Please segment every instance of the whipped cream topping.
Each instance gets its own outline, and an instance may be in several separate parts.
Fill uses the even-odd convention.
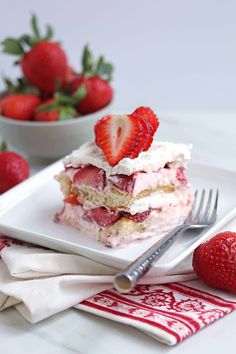
[[[122,159],[117,165],[113,167],[107,162],[102,150],[93,142],[89,142],[83,145],[77,150],[74,151],[63,160],[65,167],[71,164],[74,168],[85,165],[90,164],[102,169],[106,172],[107,176],[119,174],[130,175],[138,171],[151,172],[157,171],[161,168],[165,166],[165,164],[173,161],[178,165],[185,166],[190,157],[191,145],[173,143],[171,142],[156,142],[154,141],[148,151],[141,152],[138,157],[134,159],[126,158]]]

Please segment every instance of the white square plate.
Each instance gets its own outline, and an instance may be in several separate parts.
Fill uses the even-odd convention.
[[[62,193],[60,192],[58,183],[53,178],[62,168],[62,162],[58,161],[40,172],[11,190],[0,197],[0,232],[4,233],[15,238],[61,251],[68,252],[77,253],[111,266],[122,268],[133,260],[149,247],[156,242],[157,238],[154,237],[146,240],[136,242],[125,248],[117,249],[109,249],[104,246],[92,238],[71,227],[57,224],[53,222],[54,214],[62,208]],[[235,183],[236,177],[236,173],[221,169],[191,163],[188,175],[194,189],[197,188],[219,188],[220,192],[218,219],[215,229],[220,225],[219,221],[224,217],[235,207],[236,195]],[[200,243],[208,236],[207,230],[198,235],[195,231],[190,231],[185,233],[177,242],[155,265],[161,273],[166,271],[174,266],[184,258]]]

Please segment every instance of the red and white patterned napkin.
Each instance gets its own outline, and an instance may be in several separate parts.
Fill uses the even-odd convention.
[[[175,345],[198,331],[206,326],[232,312],[236,307],[236,300],[226,300],[223,293],[219,296],[213,294],[212,289],[208,289],[210,292],[200,290],[201,285],[199,281],[194,282],[178,283],[171,283],[163,285],[138,285],[132,293],[123,295],[119,294],[114,290],[107,290],[93,296],[77,305],[76,308],[132,326],[145,332],[159,341],[169,345]]]
[[[0,236],[0,311],[13,306],[30,322],[35,323],[65,309],[72,307],[132,326],[168,345],[174,345],[195,333],[202,328],[232,312],[236,307],[236,297],[226,293],[209,288],[197,280],[184,282],[184,280],[194,279],[195,275],[191,271],[191,258],[187,259],[175,270],[174,274],[166,274],[161,276],[147,276],[143,279],[144,285],[138,285],[130,294],[120,294],[111,288],[113,277],[117,270],[98,263],[81,256],[60,253],[26,244]]]

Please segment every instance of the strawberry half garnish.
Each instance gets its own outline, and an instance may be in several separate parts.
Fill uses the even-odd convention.
[[[134,117],[138,121],[139,127],[139,133],[136,137],[130,149],[127,153],[126,157],[128,157],[132,159],[138,157],[139,153],[142,151],[143,151],[144,145],[145,147],[147,142],[147,138],[149,135],[147,125],[142,117],[136,116],[131,116]]]
[[[139,107],[130,115],[108,115],[96,123],[95,128],[96,143],[103,151],[108,162],[111,166],[115,166],[121,159],[126,158],[135,159],[143,151],[147,151],[151,146],[155,132],[159,124],[158,119],[153,111],[147,107]]]
[[[147,141],[147,145],[143,148],[145,149],[142,150],[147,151],[152,143],[153,137],[159,125],[159,121],[156,115],[152,110],[152,109],[148,107],[141,106],[137,108],[131,115],[135,116],[139,116],[143,118],[149,125],[149,129],[151,129],[151,133],[148,141],[150,140],[150,145]]]
[[[142,130],[145,132],[141,143],[141,151],[147,151],[151,145],[153,140],[154,133],[152,123],[148,120],[142,117],[142,116],[131,114],[137,118],[142,127]]]
[[[103,151],[106,158],[108,162],[111,166],[115,166],[119,161],[125,157],[129,157],[132,158],[137,157],[138,151],[137,147],[140,143],[140,137],[143,133],[142,128],[140,124],[138,119],[134,116],[130,115],[110,115],[106,116],[96,123],[95,128],[96,143]],[[130,157],[133,152],[134,157]]]

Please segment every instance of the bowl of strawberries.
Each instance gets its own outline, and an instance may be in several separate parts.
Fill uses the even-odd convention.
[[[112,64],[105,62],[103,55],[95,61],[88,45],[84,47],[81,63],[81,70],[77,72],[71,68],[65,52],[59,43],[52,40],[53,31],[49,25],[44,36],[40,33],[35,15],[33,15],[31,21],[32,35],[24,35],[18,38],[7,38],[2,42],[3,52],[17,57],[17,62],[23,75],[14,82],[5,78],[6,89],[2,94],[0,100],[0,128],[1,136],[17,149],[22,151],[29,156],[54,159],[62,157],[92,138],[94,123],[104,115],[110,111],[113,98],[113,90],[110,83],[113,69]]]

